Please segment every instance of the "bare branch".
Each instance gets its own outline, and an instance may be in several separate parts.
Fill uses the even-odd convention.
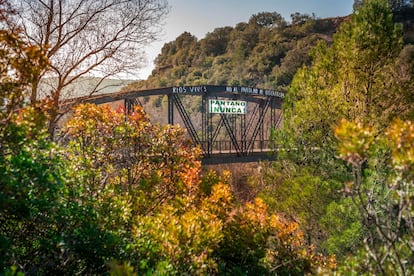
[[[52,78],[57,80],[52,90],[46,92],[57,104],[63,95],[67,97],[63,92],[64,88],[86,76],[97,76],[103,79],[125,73],[136,72],[142,65],[144,58],[143,49],[150,43],[156,40],[160,32],[163,21],[169,9],[166,0],[23,0],[12,0],[12,6],[17,12],[15,19],[18,24],[22,26],[26,38],[31,44],[36,45],[43,49],[51,64],[48,71],[44,72],[36,82],[38,85],[43,79]],[[45,96],[45,90],[42,94],[34,88],[31,97],[32,101],[38,100],[40,94]],[[94,86],[90,91],[82,91],[82,95],[91,95],[97,91],[98,86]]]

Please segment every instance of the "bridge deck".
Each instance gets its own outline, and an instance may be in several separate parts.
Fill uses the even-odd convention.
[[[238,153],[230,153],[226,154],[222,153],[218,154],[213,154],[208,157],[203,158],[202,160],[202,164],[205,165],[221,164],[234,163],[244,163],[264,161],[269,160],[267,161],[275,160],[275,155],[269,151],[270,152],[258,152],[252,153],[246,156],[240,156],[236,154]]]

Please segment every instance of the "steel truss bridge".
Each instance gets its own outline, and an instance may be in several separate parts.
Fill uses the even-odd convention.
[[[99,95],[76,99],[77,102],[89,102],[97,104],[102,104],[122,101],[127,112],[131,112],[136,105],[143,106],[144,110],[157,105],[157,110],[146,111],[151,115],[151,120],[156,116],[158,122],[163,123],[184,125],[190,137],[194,144],[200,146],[204,154],[204,161],[209,159],[224,160],[219,162],[231,162],[222,158],[230,155],[233,160],[243,156],[247,161],[257,156],[262,159],[271,150],[270,141],[271,130],[280,127],[282,119],[281,105],[285,94],[277,91],[249,87],[200,85],[201,86],[181,86]]]

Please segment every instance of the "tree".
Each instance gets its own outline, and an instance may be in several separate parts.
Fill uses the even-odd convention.
[[[286,27],[287,23],[285,20],[279,13],[275,12],[262,12],[252,16],[249,20],[249,24],[256,24],[260,27],[265,27],[271,29],[277,28],[281,29],[285,27]]]
[[[206,37],[200,41],[200,44],[201,50],[206,56],[210,56],[211,55],[216,56],[224,54],[226,51],[230,32],[234,29],[231,27],[224,27],[222,28],[217,28],[212,32],[207,33]]]
[[[388,0],[388,2],[393,11],[397,11],[400,10],[405,7],[412,5],[413,0]],[[355,0],[353,5],[353,9],[356,10],[358,10],[365,2],[369,2],[366,0]]]
[[[32,88],[30,99],[32,103],[48,95],[54,103],[49,130],[51,134],[62,111],[59,104],[62,99],[76,95],[72,94],[79,91],[67,91],[69,85],[86,76],[98,76],[100,79],[90,91],[83,91],[82,95],[90,95],[96,92],[99,85],[105,78],[112,77],[118,74],[136,72],[143,60],[142,48],[155,39],[162,21],[168,10],[166,0],[139,0],[129,1],[107,0],[103,1],[83,0],[57,0],[39,1],[26,0],[22,1],[13,1],[13,8],[17,11],[16,22],[23,27],[25,37],[31,44],[36,45],[45,53],[50,62],[51,66],[32,82]],[[41,85],[46,85],[47,89],[41,89]]]
[[[67,254],[65,234],[72,232],[66,226],[70,221],[62,218],[67,214],[73,224],[79,223],[79,216],[75,215],[66,200],[69,166],[61,148],[49,140],[46,125],[48,117],[44,106],[38,104],[34,106],[27,106],[20,109],[18,113],[13,115],[6,125],[2,125],[0,135],[1,142],[0,165],[0,273],[3,273],[5,268],[12,267],[29,275],[44,274],[60,274],[64,271],[69,272],[74,267],[73,254]]]
[[[68,158],[77,161],[84,173],[75,175],[78,180],[79,185],[83,185],[82,190],[88,191],[82,197],[87,201],[91,199],[96,200],[98,204],[103,201],[100,195],[105,196],[105,191],[115,189],[119,195],[129,194],[128,199],[134,207],[132,214],[147,214],[151,212],[164,202],[191,189],[197,179],[199,163],[197,158],[201,151],[192,148],[190,141],[184,138],[184,130],[178,127],[169,125],[162,127],[151,124],[143,110],[137,107],[133,114],[126,115],[124,110],[113,111],[107,106],[98,106],[86,103],[75,108],[73,116],[66,125],[63,131],[69,140],[68,149]]]
[[[310,15],[306,14],[302,14],[298,12],[296,12],[291,14],[291,22],[293,25],[302,24],[309,20],[315,19],[315,16],[311,17]]]
[[[74,195],[78,192],[68,189],[71,180],[69,172],[70,164],[64,157],[63,149],[51,141],[47,132],[46,123],[50,119],[48,112],[52,103],[45,98],[31,105],[27,100],[30,95],[31,85],[48,66],[48,60],[42,49],[29,43],[10,17],[14,12],[5,0],[0,2],[1,27],[0,36],[0,77],[1,83],[0,106],[0,274],[8,273],[10,267],[11,273],[24,272],[29,275],[40,274],[72,274],[82,270],[102,266],[102,258],[83,266],[85,259],[79,256],[80,250],[68,249],[68,245],[79,244],[79,241],[88,242],[99,239],[102,245],[106,243],[104,232],[94,225],[93,212],[77,205],[74,201],[70,201],[68,194]],[[75,225],[82,224],[84,235],[80,235],[75,239],[67,239],[76,229]],[[96,231],[84,231],[95,227]]]
[[[298,223],[284,219],[282,215],[272,214],[269,210],[267,205],[259,198],[238,208],[231,209],[226,218],[223,227],[224,236],[220,247],[215,253],[221,265],[223,274],[240,275],[247,273],[257,275],[261,275],[269,273],[279,275],[300,275],[310,273],[316,273],[317,270],[332,269],[335,265],[335,260],[328,257],[316,254],[313,247],[306,244],[303,234]]]
[[[356,272],[369,272],[377,274],[411,275],[414,271],[414,261],[412,257],[414,253],[414,225],[413,221],[414,213],[413,203],[414,189],[413,183],[414,169],[414,124],[410,121],[404,121],[397,119],[390,124],[383,132],[360,123],[343,120],[335,130],[335,134],[339,141],[338,150],[341,158],[345,160],[352,168],[353,177],[352,181],[346,184],[346,194],[351,198],[363,220],[363,225],[367,235],[364,241],[365,247],[359,254],[360,260],[353,264],[352,257],[342,268],[347,274],[352,270]]]
[[[197,38],[189,32],[184,32],[175,39],[175,40],[165,44],[161,50],[161,53],[157,57],[155,61],[157,65],[157,70],[163,70],[164,68],[173,67],[181,65],[188,65],[192,62],[192,58],[194,54],[193,49],[197,43]]]
[[[313,51],[313,64],[298,71],[294,78],[284,103],[284,128],[277,134],[281,149],[278,153],[280,159],[306,169],[308,174],[332,185],[351,181],[352,175],[348,166],[337,158],[336,142],[333,131],[342,118],[359,122],[379,130],[384,129],[397,116],[408,118],[412,116],[413,104],[412,94],[413,76],[401,73],[405,67],[410,73],[413,66],[411,57],[402,61],[403,49],[401,26],[394,23],[391,11],[385,1],[369,1],[351,16],[351,20],[342,24],[340,30],[335,36],[331,48],[322,42]],[[331,208],[340,203],[349,204],[342,199],[343,195],[337,193],[318,200]],[[360,228],[355,224],[360,216],[355,213],[353,222],[347,219],[349,231],[354,232]],[[300,181],[301,174],[294,173],[289,176],[296,182]],[[318,218],[321,225],[330,219],[323,214]],[[349,240],[349,248],[356,246],[350,242],[360,243],[359,239],[353,241]],[[343,225],[337,227],[346,232]],[[327,239],[334,232],[327,233]],[[313,189],[317,189],[319,185],[313,185]],[[328,231],[333,228],[322,227]],[[332,216],[330,221],[337,221]],[[332,203],[324,201],[329,198]],[[323,193],[317,194],[323,198]],[[307,185],[312,185],[310,180]],[[322,205],[320,210],[324,210]]]
[[[16,270],[21,270],[34,274],[43,272],[39,269],[39,263],[43,263],[45,258],[49,259],[49,265],[54,262],[52,255],[56,255],[56,249],[58,234],[56,230],[56,223],[61,204],[60,200],[64,190],[65,181],[64,177],[65,173],[64,164],[60,150],[52,143],[45,138],[44,122],[48,118],[44,110],[48,109],[48,101],[39,102],[36,106],[27,106],[27,97],[30,92],[30,85],[49,64],[42,50],[24,40],[20,30],[13,22],[10,17],[13,11],[7,1],[0,1],[0,16],[1,20],[0,41],[0,274],[5,273],[4,269],[14,265]]]
[[[14,25],[10,17],[13,11],[6,1],[0,1],[0,8],[1,27],[0,34],[0,125],[4,125],[19,108],[23,107],[25,100],[29,94],[30,84],[39,77],[42,71],[47,69],[48,61],[41,48],[32,45],[25,40],[22,36],[21,29]]]
[[[320,162],[320,157],[325,156],[335,160],[333,132],[332,131],[341,118],[356,119],[380,126],[385,126],[394,116],[408,116],[412,110],[411,99],[409,94],[412,84],[412,76],[400,76],[400,66],[408,66],[400,58],[400,54],[403,48],[401,25],[394,24],[391,12],[384,1],[370,1],[357,13],[353,14],[351,21],[343,24],[335,37],[332,47],[328,48],[325,44],[321,44],[314,50],[313,63],[310,67],[299,70],[294,79],[284,104],[284,126],[281,138],[288,148],[297,147],[299,151],[291,152],[292,155],[297,153],[298,161],[307,164]],[[313,153],[318,147],[318,154]]]

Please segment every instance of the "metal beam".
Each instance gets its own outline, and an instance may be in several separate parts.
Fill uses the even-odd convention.
[[[178,95],[173,95],[172,97],[172,101],[173,101],[179,113],[180,114],[194,144],[199,146],[203,148],[203,144],[195,129],[195,128],[191,121],[190,117],[184,107]]]

